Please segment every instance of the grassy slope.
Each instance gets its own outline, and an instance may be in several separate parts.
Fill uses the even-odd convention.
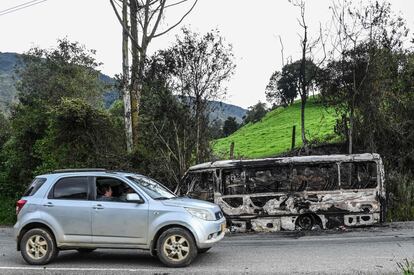
[[[235,157],[251,158],[272,156],[289,150],[291,146],[292,127],[296,124],[296,147],[301,146],[300,123],[300,100],[287,108],[279,108],[270,112],[259,122],[253,124],[249,123],[230,136],[228,137],[216,140],[213,145],[214,152],[221,158],[228,158],[230,143],[235,141]],[[305,117],[307,137],[309,140],[330,141],[334,140],[334,127],[336,118],[333,110],[326,110],[315,98],[311,98],[306,105]]]

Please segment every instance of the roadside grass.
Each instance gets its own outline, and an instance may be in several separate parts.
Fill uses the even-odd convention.
[[[16,220],[15,209],[15,205],[16,201],[14,198],[4,197],[0,197],[0,225],[12,225],[14,224]]]
[[[270,112],[260,121],[254,124],[250,123],[246,125],[228,137],[217,140],[213,142],[213,151],[219,157],[224,159],[229,157],[229,151],[231,142],[235,142],[234,153],[234,157],[252,158],[273,156],[290,150],[292,139],[292,127],[296,124],[295,140],[296,138],[296,149],[302,145],[301,137],[300,116],[300,101],[296,101],[293,105],[285,108],[281,107]],[[340,139],[334,134],[334,128],[336,121],[336,116],[333,109],[327,109],[321,105],[316,96],[309,99],[305,110],[305,118],[307,137],[310,141],[327,142],[334,142]]]
[[[408,259],[404,259],[404,261],[402,262],[398,262],[397,265],[400,270],[401,271],[403,275],[414,275],[414,261],[412,262],[411,263]]]

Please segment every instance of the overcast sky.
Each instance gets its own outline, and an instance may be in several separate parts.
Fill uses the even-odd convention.
[[[272,72],[281,67],[280,45],[278,35],[282,35],[285,57],[299,58],[300,54],[298,17],[299,11],[286,0],[200,0],[194,10],[180,26],[187,26],[195,31],[204,33],[214,28],[218,28],[227,41],[233,45],[237,68],[234,76],[228,83],[228,96],[224,101],[244,107],[251,106],[259,100],[265,101],[264,89]],[[37,5],[15,12],[0,16],[0,52],[25,52],[33,46],[45,48],[55,46],[58,38],[68,37],[72,41],[79,41],[87,47],[97,50],[97,59],[102,62],[101,71],[111,76],[121,71],[121,28],[112,10],[108,0],[48,0]],[[330,21],[331,15],[329,8],[331,0],[306,0],[307,9],[306,13],[311,34],[316,37],[320,23],[324,24]],[[395,12],[401,12],[412,31],[414,24],[414,0],[391,0]],[[169,47],[181,29],[177,28],[167,35],[156,39],[150,46],[150,52]],[[0,0],[0,11],[30,1],[28,0]],[[171,10],[166,16],[163,27],[174,22],[183,11]]]

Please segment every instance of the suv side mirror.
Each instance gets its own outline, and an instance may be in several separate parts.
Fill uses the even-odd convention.
[[[145,203],[144,202],[144,201],[138,194],[134,193],[129,193],[131,194],[127,194],[126,199],[129,202],[135,202],[139,204]]]

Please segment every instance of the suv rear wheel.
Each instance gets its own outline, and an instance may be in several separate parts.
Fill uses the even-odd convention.
[[[170,267],[181,267],[188,266],[197,255],[197,248],[193,236],[186,230],[182,228],[171,228],[162,233],[157,242],[157,253],[160,260],[166,265]]]
[[[49,231],[42,228],[35,228],[26,232],[23,236],[20,243],[21,253],[25,261],[30,264],[35,265],[43,265],[48,263],[54,259],[58,255],[58,250],[52,235]]]

